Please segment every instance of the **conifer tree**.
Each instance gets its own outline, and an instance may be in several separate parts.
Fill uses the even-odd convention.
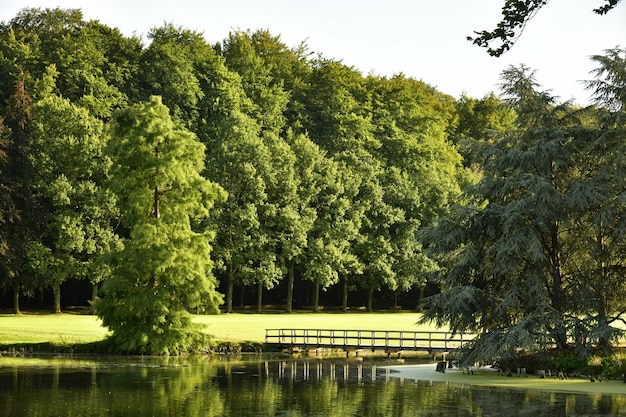
[[[207,217],[214,201],[225,197],[223,190],[200,175],[204,167],[204,146],[190,132],[176,127],[160,97],[152,97],[150,101],[123,109],[115,113],[112,129],[112,135],[108,149],[113,160],[111,187],[118,195],[123,222],[128,234],[122,251],[110,255],[114,275],[102,285],[102,299],[97,300],[95,308],[104,325],[113,331],[112,342],[118,350],[153,354],[174,354],[199,348],[204,339],[201,329],[193,324],[189,310],[216,313],[222,300],[211,272],[210,246],[211,234],[198,229],[199,221]]]

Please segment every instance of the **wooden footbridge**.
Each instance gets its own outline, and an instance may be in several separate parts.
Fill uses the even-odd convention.
[[[266,329],[265,336],[265,343],[281,349],[297,350],[342,349],[348,353],[362,350],[385,351],[388,355],[405,351],[422,351],[431,354],[452,352],[467,342],[473,339],[473,335],[456,334],[440,331],[392,331],[362,330],[299,329]]]

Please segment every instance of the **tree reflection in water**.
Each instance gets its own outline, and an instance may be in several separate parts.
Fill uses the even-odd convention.
[[[374,362],[347,361],[343,359],[308,360],[275,359],[267,360],[225,361],[204,358],[137,361],[122,360],[114,361],[109,358],[103,361],[89,360],[80,362],[29,359],[23,363],[13,360],[9,366],[0,360],[0,415],[8,417],[71,416],[227,416],[390,416],[496,416],[507,415],[540,417],[545,416],[619,415],[626,407],[626,397],[614,395],[557,394],[533,390],[509,390],[392,378]]]

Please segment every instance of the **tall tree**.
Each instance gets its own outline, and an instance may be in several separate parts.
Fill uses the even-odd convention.
[[[142,99],[146,100],[151,95],[161,95],[164,102],[171,110],[173,118],[188,129],[196,129],[198,122],[198,105],[204,94],[199,82],[197,65],[208,57],[214,55],[200,33],[176,27],[170,24],[166,24],[161,27],[153,28],[148,35],[151,40],[149,47],[145,50],[140,63],[141,74],[140,83]]]
[[[578,252],[585,255],[574,258],[573,262],[580,273],[576,275],[575,290],[585,301],[584,308],[578,311],[581,320],[579,324],[589,342],[596,343],[602,349],[609,349],[611,342],[621,333],[615,323],[624,321],[623,315],[626,311],[626,285],[622,277],[626,271],[626,248],[623,237],[626,229],[623,199],[626,189],[623,179],[626,174],[626,167],[624,163],[626,130],[625,114],[626,92],[626,51],[622,49],[612,49],[591,58],[598,67],[592,72],[597,78],[587,82],[587,87],[591,90],[599,108],[590,122],[597,129],[585,149],[585,161],[580,165],[586,177],[576,189],[578,197],[585,202],[575,219],[578,232],[576,239]]]
[[[83,19],[82,12],[76,9],[49,9],[27,8],[22,10],[10,21],[0,25],[0,32],[9,35],[8,39],[15,39],[23,45],[22,54],[28,52],[32,58],[18,61],[24,71],[29,72],[34,79],[42,78],[50,65],[55,65],[58,72],[55,92],[63,96],[72,102],[86,108],[95,116],[101,118],[109,118],[113,108],[125,103],[125,96],[116,85],[110,83],[116,79],[108,75],[127,68],[114,68],[115,58],[106,54],[114,52],[102,47],[101,36],[103,32],[98,30],[95,24],[88,25]]]
[[[50,94],[37,101],[33,108],[36,137],[33,143],[35,169],[34,190],[41,209],[41,234],[36,236],[29,249],[29,262],[43,283],[52,287],[54,296],[53,311],[57,313],[61,312],[61,284],[69,278],[87,279],[95,284],[105,278],[96,263],[98,257],[117,246],[117,239],[111,227],[117,215],[114,196],[103,188],[111,161],[103,155],[105,140],[103,123],[89,114],[87,110],[71,104],[69,100]]]
[[[349,172],[322,151],[306,135],[290,134],[288,140],[297,157],[296,168],[298,172],[300,195],[304,203],[310,208],[313,222],[307,233],[306,249],[297,261],[304,280],[313,281],[313,309],[318,312],[320,305],[320,292],[337,283],[340,276],[361,271],[361,266],[352,249],[352,245],[358,235],[362,212],[358,212],[350,206],[358,191],[357,184],[351,180]]]
[[[95,308],[104,325],[113,331],[112,341],[119,350],[157,354],[177,353],[197,348],[203,340],[203,332],[193,324],[188,310],[217,312],[223,297],[216,291],[216,282],[211,273],[210,234],[195,228],[207,215],[215,200],[224,198],[224,190],[200,176],[204,166],[204,147],[191,132],[176,127],[159,97],[153,97],[149,102],[138,104],[116,112],[112,128],[112,135],[108,148],[113,160],[111,187],[119,197],[123,223],[129,231],[122,251],[114,254],[115,263],[112,277],[104,283],[102,290],[103,297],[95,302]]]
[[[517,114],[516,130],[507,131],[479,145],[484,178],[468,190],[471,204],[457,207],[424,237],[424,241],[437,254],[441,269],[437,276],[443,292],[428,299],[425,319],[448,324],[456,331],[468,331],[480,334],[465,358],[469,362],[497,358],[515,358],[519,349],[533,351],[553,345],[563,349],[574,343],[576,348],[583,348],[585,343],[603,344],[615,329],[608,329],[607,315],[595,301],[604,291],[624,291],[615,276],[622,267],[621,249],[614,232],[621,229],[606,214],[619,215],[621,209],[607,202],[624,192],[614,188],[605,197],[603,189],[621,175],[612,162],[607,166],[605,158],[620,157],[621,151],[613,146],[602,149],[603,138],[599,141],[595,124],[585,111],[563,104],[557,105],[553,97],[540,91],[532,73],[525,67],[509,68],[503,75],[503,90]],[[601,296],[602,307],[612,306],[611,317],[620,311],[608,296]]]
[[[372,152],[381,163],[381,171],[376,177],[382,188],[379,214],[374,217],[379,220],[386,217],[377,229],[380,236],[384,236],[391,250],[387,258],[392,272],[383,283],[398,296],[400,292],[408,290],[415,286],[425,286],[424,274],[433,266],[423,253],[416,237],[419,228],[434,223],[438,217],[444,213],[451,202],[455,201],[460,192],[459,184],[462,174],[460,154],[448,140],[448,132],[456,121],[452,100],[423,82],[399,74],[391,78],[367,77],[371,97],[372,121],[376,138],[381,146]]]
[[[32,97],[26,88],[27,74],[22,73],[22,77],[14,85],[14,89],[9,99],[10,106],[6,116],[3,121],[4,134],[3,141],[4,167],[0,181],[0,186],[6,193],[3,200],[4,208],[3,214],[4,220],[2,224],[5,249],[2,254],[2,286],[13,288],[13,309],[15,314],[20,314],[20,293],[31,293],[37,286],[32,276],[28,273],[26,259],[28,245],[32,240],[38,223],[37,218],[38,211],[33,200],[33,185],[35,174],[35,169],[32,162],[34,135],[34,131],[32,111]]]
[[[226,61],[227,67],[241,76],[243,87],[252,104],[250,108],[250,116],[259,123],[262,129],[277,133],[285,128],[285,119],[284,114],[289,98],[288,93],[283,89],[281,81],[273,78],[271,71],[271,64],[261,55],[262,51],[257,51],[253,42],[253,33],[234,32],[223,42],[222,53]],[[278,43],[278,39],[273,42]]]

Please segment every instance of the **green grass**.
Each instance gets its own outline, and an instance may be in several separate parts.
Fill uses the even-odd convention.
[[[89,315],[65,314],[24,314],[17,316],[3,313],[0,317],[0,345],[9,345],[40,344],[49,343],[54,345],[67,346],[77,344],[89,343],[104,339],[108,333],[97,317]]]
[[[431,326],[419,326],[415,324],[420,318],[419,313],[368,313],[364,312],[346,313],[325,313],[297,312],[289,314],[283,313],[265,314],[238,313],[215,316],[196,316],[196,321],[205,324],[207,333],[214,335],[216,339],[238,342],[244,341],[263,342],[265,337],[265,329],[295,328],[300,329],[357,330],[374,330],[434,331],[441,330]]]
[[[195,317],[195,321],[206,325],[206,331],[219,341],[246,342],[264,342],[265,329],[274,328],[341,329],[368,330],[405,330],[409,331],[438,330],[433,327],[423,326],[418,327],[415,323],[421,317],[416,313],[368,313],[364,312],[346,313],[324,313],[296,312],[291,314],[281,313],[269,313],[263,314],[243,313],[225,314],[216,316],[200,315]],[[20,315],[0,314],[0,346],[4,346],[45,343],[62,346],[89,343],[104,339],[108,333],[96,316],[75,314],[26,314]]]

